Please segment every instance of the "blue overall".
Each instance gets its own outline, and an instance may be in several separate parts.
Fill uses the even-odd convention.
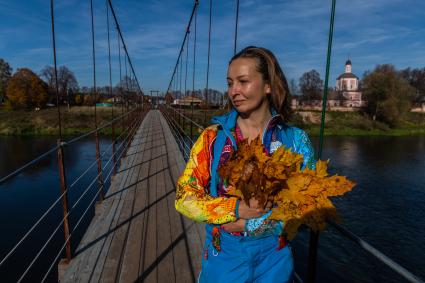
[[[220,283],[234,282],[238,283],[247,282],[281,283],[288,282],[293,282],[293,260],[292,253],[288,244],[283,249],[278,249],[279,243],[279,235],[275,233],[262,236],[247,237],[243,236],[235,236],[220,229],[220,244],[221,250],[217,251],[212,244],[212,230],[214,225],[206,224],[206,236],[204,250],[204,256],[202,262],[202,269],[197,282],[205,283],[209,282]],[[226,115],[213,118],[213,123],[220,125],[214,145],[211,170],[210,195],[217,197],[217,186],[219,183],[219,178],[217,170],[221,153],[226,140],[230,139],[234,148],[237,149],[235,140],[230,130],[236,126],[237,113],[234,109]],[[279,124],[277,131],[277,140],[288,148],[295,150],[294,131],[304,132],[296,128],[285,125]],[[270,147],[271,133],[266,127],[262,140],[265,147]],[[279,116],[272,109],[272,116]]]

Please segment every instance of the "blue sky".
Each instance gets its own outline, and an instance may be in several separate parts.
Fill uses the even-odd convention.
[[[364,71],[373,69],[377,64],[392,63],[398,68],[413,67],[425,68],[425,0],[337,0],[330,78],[330,85],[335,85],[335,78],[344,71],[344,63],[349,55],[353,63],[353,72],[361,78]],[[324,77],[331,1],[298,0],[293,1],[240,0],[238,48],[249,45],[265,46],[276,54],[288,79],[297,79],[305,72],[315,68]],[[151,90],[165,91],[169,83],[193,4],[192,0],[142,0],[112,1],[141,86],[147,94]],[[50,1],[42,0],[28,0],[24,1],[0,0],[0,57],[10,63],[13,68],[29,67],[38,73],[45,65],[51,65],[53,61],[51,42]],[[89,1],[63,0],[55,2],[55,8],[58,64],[68,66],[75,74],[80,86],[93,86]],[[233,53],[234,22],[236,1],[213,0],[213,19],[210,76],[209,86],[219,90],[225,90],[227,63]],[[209,1],[200,0],[197,21],[197,38],[195,76],[195,89],[204,88],[206,83]],[[107,36],[105,0],[93,0],[95,9],[96,58],[97,64],[97,85],[108,85]],[[113,85],[119,80],[117,36],[112,30]],[[193,66],[192,56],[189,57],[189,73],[192,79]]]

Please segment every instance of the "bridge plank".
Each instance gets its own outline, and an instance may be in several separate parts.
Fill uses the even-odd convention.
[[[148,214],[147,229],[145,232],[145,238],[146,244],[143,251],[143,257],[141,269],[142,271],[140,277],[141,281],[146,282],[157,282],[157,269],[156,265],[157,253],[157,207],[156,202],[157,198],[156,194],[157,186],[157,181],[158,159],[154,157],[157,156],[157,147],[154,146],[151,150],[152,150],[152,156],[151,165],[149,169],[148,190],[148,205],[149,203]],[[153,130],[153,137],[155,133],[155,130]]]
[[[151,150],[145,150],[143,153],[143,157],[140,172],[136,189],[135,201],[129,233],[121,268],[120,276],[118,282],[135,282],[139,275],[140,258],[142,247],[142,241],[141,241],[146,221],[147,195],[148,183],[147,179],[148,177],[151,154]],[[146,144],[151,147],[151,140]]]
[[[77,250],[78,254],[70,263],[61,282],[168,282],[195,282],[201,266],[204,225],[197,224],[178,213],[174,207],[176,181],[184,168],[185,162],[167,123],[160,111],[150,111],[145,118],[121,164],[119,172],[113,179],[105,200],[100,204],[92,221]]]

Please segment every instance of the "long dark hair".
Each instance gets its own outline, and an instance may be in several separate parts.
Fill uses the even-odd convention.
[[[289,121],[291,115],[290,104],[290,92],[286,78],[274,54],[269,50],[265,48],[252,46],[248,46],[233,56],[230,61],[229,65],[235,60],[239,58],[251,58],[256,60],[257,64],[257,71],[262,74],[263,80],[271,86],[271,92],[269,96],[268,94],[269,101],[275,109],[280,115],[284,122]]]

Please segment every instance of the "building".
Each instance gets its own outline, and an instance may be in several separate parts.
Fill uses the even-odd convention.
[[[362,98],[362,93],[359,88],[359,79],[352,71],[352,63],[350,59],[347,59],[345,66],[345,72],[338,77],[336,81],[336,89],[338,99],[332,101],[333,105],[332,104],[329,106],[339,106],[351,108],[360,108],[366,106],[366,102]],[[339,100],[339,105],[334,105],[338,103]]]
[[[178,99],[175,99],[172,105],[175,106],[179,106],[188,107],[193,105],[194,106],[198,106],[202,104],[203,104],[203,100],[200,99],[194,96],[186,96],[186,97]]]
[[[339,76],[336,81],[336,85],[335,89],[329,89],[327,99],[327,109],[333,111],[356,111],[363,107],[367,106],[367,102],[362,99],[362,93],[359,87],[359,79],[356,75],[352,73],[352,64],[351,60],[347,60],[345,66],[345,72]],[[291,108],[295,110],[313,110],[320,111],[322,108],[323,100],[300,101],[300,97],[293,97],[291,101]]]

